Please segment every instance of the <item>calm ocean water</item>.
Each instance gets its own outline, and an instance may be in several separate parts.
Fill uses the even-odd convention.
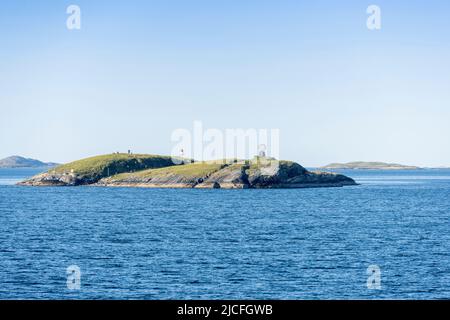
[[[0,299],[7,299],[239,299],[417,299],[450,298],[450,170],[394,171],[343,171],[362,185],[354,187],[317,189],[265,190],[179,190],[78,187],[74,188],[36,188],[15,186],[14,183],[38,172],[30,169],[0,169]],[[368,290],[367,285],[367,267],[374,264],[381,268],[381,290]],[[68,290],[66,268],[76,264],[81,270],[81,290]]]

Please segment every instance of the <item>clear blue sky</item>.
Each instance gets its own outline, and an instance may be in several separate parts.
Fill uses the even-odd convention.
[[[194,120],[201,120],[207,128],[279,128],[281,132],[281,156],[308,166],[356,160],[374,160],[429,166],[450,165],[450,149],[447,141],[450,136],[450,2],[442,1],[300,1],[228,0],[92,1],[24,1],[8,0],[0,3],[0,158],[15,154],[51,161],[64,162],[87,156],[131,149],[136,152],[169,154],[173,145],[169,137],[175,128],[191,128]],[[366,8],[371,4],[379,5],[382,11],[382,30],[372,32],[366,28]],[[82,13],[82,30],[70,31],[66,28],[66,7],[71,4],[80,5]]]

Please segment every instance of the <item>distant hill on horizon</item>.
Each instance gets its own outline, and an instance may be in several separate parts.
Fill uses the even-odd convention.
[[[52,162],[47,163],[34,159],[27,158],[14,155],[16,156],[11,156],[0,160],[0,168],[28,168],[49,167],[53,167],[58,165],[60,164],[54,163],[50,163]]]
[[[355,161],[357,162],[341,163],[334,163],[321,167],[321,169],[350,169],[373,170],[414,170],[421,169],[420,167],[414,166],[405,165],[393,163],[375,162],[371,162]]]

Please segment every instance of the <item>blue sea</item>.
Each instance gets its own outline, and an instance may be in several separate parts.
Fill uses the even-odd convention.
[[[0,169],[0,299],[446,299],[450,298],[450,170],[384,171],[341,171],[357,181],[361,185],[342,188],[264,190],[227,190],[107,188],[93,187],[21,187],[13,184],[40,171],[33,169]],[[67,270],[68,266],[77,266],[81,272],[78,289],[67,285]],[[371,264],[379,267],[379,289],[368,288],[368,268]]]

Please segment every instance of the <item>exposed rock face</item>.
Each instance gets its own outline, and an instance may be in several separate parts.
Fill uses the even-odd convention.
[[[226,165],[222,168],[204,179],[204,181],[196,186],[198,188],[211,188],[242,189],[250,187],[246,170],[249,167],[241,164],[232,164],[230,165]]]
[[[43,173],[35,176],[28,180],[18,183],[18,185],[33,186],[75,186],[84,184],[83,180],[72,174],[61,174]]]
[[[245,161],[202,162],[177,165],[169,164],[159,158],[151,163],[151,169],[126,171],[126,165],[121,173],[107,175],[104,169],[100,170],[104,176],[97,179],[88,179],[77,172],[66,173],[62,172],[56,173],[52,171],[39,175],[21,183],[22,185],[41,186],[68,186],[87,185],[113,187],[177,188],[215,188],[234,189],[257,188],[298,188],[321,187],[339,187],[351,185],[356,185],[354,180],[341,174],[318,172],[310,172],[300,165],[289,161],[278,161],[274,159],[261,158]]]

